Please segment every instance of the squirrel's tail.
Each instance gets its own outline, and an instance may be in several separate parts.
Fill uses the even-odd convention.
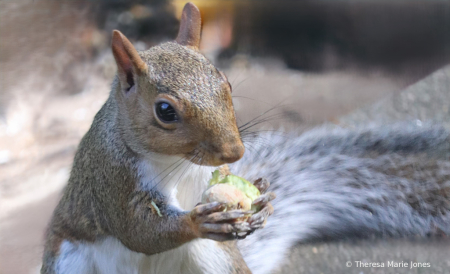
[[[319,240],[329,240],[355,237],[384,236],[392,236],[397,237],[415,235],[450,234],[450,132],[442,127],[434,126],[423,127],[399,125],[390,127],[372,127],[360,130],[353,130],[338,128],[326,128],[316,129],[299,136],[288,134],[281,136],[277,133],[266,134],[260,137],[262,141],[253,143],[243,159],[231,167],[234,173],[250,179],[265,177],[271,182],[270,190],[276,192],[277,198],[272,202],[275,210],[264,229],[259,230],[245,240],[240,241],[240,247],[247,263],[254,273],[271,273],[283,260],[291,248],[298,243]]]

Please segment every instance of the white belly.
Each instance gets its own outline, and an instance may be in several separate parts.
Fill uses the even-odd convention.
[[[61,251],[56,264],[56,273],[73,274],[80,274],[82,273],[91,274],[170,274],[185,273],[189,274],[200,273],[210,273],[225,274],[230,267],[230,257],[218,247],[218,243],[211,240],[201,239],[195,240],[180,247],[169,251],[149,256],[139,253],[130,250],[115,238],[109,237],[95,243],[71,243],[65,240],[61,246]]]

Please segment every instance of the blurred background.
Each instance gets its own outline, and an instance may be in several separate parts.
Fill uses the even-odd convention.
[[[450,109],[450,56],[450,1],[441,0],[404,0],[238,1],[193,1],[202,11],[203,26],[201,51],[227,75],[233,87],[233,98],[239,122],[244,123],[267,110],[267,123],[260,125],[303,131],[327,122],[351,127],[374,122],[385,123],[407,120],[419,123],[431,121],[449,125]],[[152,46],[175,38],[182,9],[186,1],[148,0],[70,1],[0,0],[0,273],[38,273],[45,229],[70,171],[70,167],[78,142],[89,127],[95,114],[107,98],[116,67],[109,47],[112,29],[119,29],[130,39],[138,50],[144,50]],[[432,268],[425,270],[395,270],[395,273],[447,273],[450,268],[450,246],[447,239],[436,241],[398,241],[304,244],[292,252],[291,263],[280,270],[284,273],[390,273],[388,269],[368,269],[352,272],[344,266],[346,261],[359,259],[400,260],[420,259],[432,262]]]

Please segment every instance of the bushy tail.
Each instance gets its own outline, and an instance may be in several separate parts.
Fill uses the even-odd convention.
[[[407,125],[399,125],[388,127],[371,127],[359,130],[326,127],[313,130],[301,135],[272,133],[262,135],[260,141],[251,145],[251,151],[239,162],[231,166],[233,173],[241,175],[249,179],[265,177],[271,181],[271,190],[277,194],[277,198],[272,202],[276,212],[269,218],[267,226],[240,242],[240,247],[248,264],[254,273],[271,273],[273,269],[283,261],[291,247],[300,242],[340,239],[353,237],[388,236],[400,237],[404,236],[443,233],[450,235],[450,132],[441,127],[435,126],[418,127]]]

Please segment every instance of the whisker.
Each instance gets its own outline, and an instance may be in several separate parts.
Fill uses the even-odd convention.
[[[232,98],[241,98],[251,100],[257,102],[263,103],[270,106],[274,106],[269,103],[265,101],[260,100],[249,97],[243,96],[232,96]]]
[[[234,87],[232,87],[233,90],[237,90],[237,89],[241,84],[250,79],[250,77],[249,77],[245,79],[240,82]]]
[[[280,103],[278,103],[278,104],[270,108],[261,114],[257,116],[243,125],[239,126],[239,129],[246,126],[247,125],[260,118],[269,112],[272,111],[277,108],[280,107]]]
[[[197,155],[192,156],[189,160],[190,161],[189,163],[184,170],[180,176],[175,184],[175,187],[177,187],[181,179],[189,168],[194,164],[192,161],[195,157]]]
[[[247,143],[248,144],[256,145],[259,147],[265,147],[270,146],[271,142],[270,144],[269,140],[255,139],[256,140],[252,140]]]
[[[251,124],[246,123],[248,124],[243,128],[241,127],[238,128],[240,133],[244,132],[249,129],[255,126],[265,122],[271,121],[277,119],[283,118],[284,113],[277,113],[279,114],[270,115],[272,116],[265,117],[259,120],[253,121],[254,122]]]
[[[248,142],[259,142],[259,143],[267,141],[267,144],[271,144],[271,140],[270,140],[264,136],[260,134],[254,133],[251,135],[247,135],[242,138],[243,141]],[[289,140],[290,138],[284,134],[274,134],[276,135],[286,139]]]
[[[249,149],[251,153],[256,153],[260,154],[257,152],[257,150],[252,143],[246,143],[245,146]]]
[[[181,161],[181,163],[180,160],[184,160],[182,157],[181,159],[177,161],[178,162],[180,162],[178,165],[167,174],[157,183],[153,186],[151,190],[152,190],[161,184],[164,180],[169,175],[175,170],[183,164],[183,161]],[[174,173],[172,176],[175,175]]]
[[[288,139],[290,138],[283,132],[274,131],[266,130],[256,130],[254,131],[246,131],[242,133],[241,134],[241,139],[244,140],[249,140],[261,138],[266,138],[262,136],[264,132],[271,132],[270,135],[279,136]]]
[[[154,177],[150,182],[154,181],[154,180],[160,176],[166,171],[179,162],[183,160],[182,158],[177,160],[165,169]],[[169,173],[173,171],[173,170],[169,172]]]
[[[231,86],[232,86],[233,91],[234,90],[234,86],[233,88],[235,82],[239,77],[240,76],[241,76],[244,71],[245,68],[241,68],[236,75],[235,75],[233,80],[231,81],[229,81]]]
[[[189,165],[189,168],[191,168],[195,161],[198,157],[201,152],[199,150],[191,159],[191,165]],[[184,201],[186,201],[187,197],[187,193],[185,190],[184,195]],[[195,189],[199,189],[197,187],[197,183],[199,183],[195,181],[194,183],[195,185]],[[200,169],[200,165],[197,165],[197,168]],[[198,177],[198,169],[197,172],[194,174],[197,174]],[[178,182],[177,185],[178,187]]]

